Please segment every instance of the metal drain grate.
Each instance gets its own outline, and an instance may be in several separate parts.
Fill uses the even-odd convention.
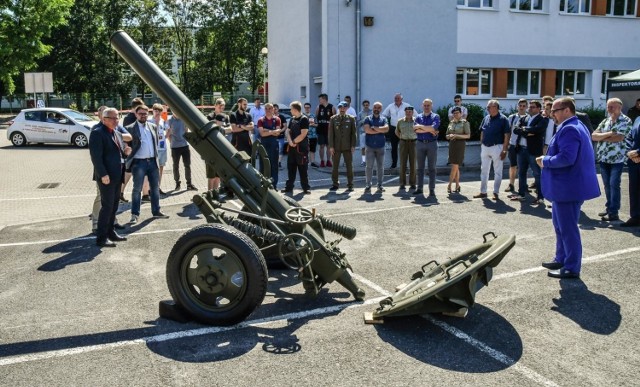
[[[36,188],[41,189],[52,189],[57,187],[61,184],[59,183],[45,183],[41,184]]]

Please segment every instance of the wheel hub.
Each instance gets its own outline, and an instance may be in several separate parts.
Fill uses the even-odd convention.
[[[210,265],[204,265],[198,269],[198,276],[197,274],[198,283],[196,284],[200,289],[202,291],[209,293],[218,293],[222,291],[228,282],[228,278],[223,271]]]

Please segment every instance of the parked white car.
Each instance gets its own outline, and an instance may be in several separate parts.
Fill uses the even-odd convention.
[[[89,142],[89,136],[91,128],[98,123],[97,119],[88,116],[84,114],[71,109],[61,108],[37,108],[22,110],[11,123],[7,131],[7,137],[14,146],[24,146],[28,143],[65,143],[72,144],[79,147],[87,147]]]

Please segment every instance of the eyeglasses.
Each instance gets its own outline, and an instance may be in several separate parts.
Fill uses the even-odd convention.
[[[104,119],[113,119],[117,120],[118,118],[119,117],[115,117],[103,116]]]
[[[553,114],[558,111],[566,109],[566,107],[561,107],[563,108],[553,109],[551,111],[552,115]]]
[[[139,112],[135,114],[138,116],[148,116],[148,113],[146,112]]]

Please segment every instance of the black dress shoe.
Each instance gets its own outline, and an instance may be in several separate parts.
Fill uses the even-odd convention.
[[[126,241],[127,239],[127,238],[118,234],[114,232],[113,234],[109,235],[109,239],[108,240],[119,242],[122,241]]]
[[[115,223],[114,226],[115,229],[125,229],[125,226],[122,225],[118,223]]]
[[[152,217],[156,218],[160,218],[164,219],[169,218],[169,216],[161,212],[158,212],[152,215],[154,216]]]
[[[636,227],[640,226],[640,219],[632,218],[630,218],[630,219],[623,223],[618,226],[622,227]]]
[[[562,268],[563,266],[563,264],[559,262],[555,261],[551,261],[549,262],[542,262],[541,266],[547,269],[552,270],[557,270]]]
[[[307,189],[302,192],[305,194],[311,194],[311,191],[308,189]]]
[[[150,202],[150,196],[148,195],[143,195],[141,198],[141,202],[143,203],[147,203]]]
[[[129,202],[128,201],[124,196],[124,195],[122,192],[120,195],[120,202],[125,203]]]
[[[101,240],[96,242],[96,245],[99,247],[116,247],[116,244],[112,241],[108,239],[104,239],[106,240]]]
[[[411,194],[415,195],[419,195],[423,194],[423,190],[421,189],[417,189]]]
[[[279,192],[284,193],[293,193],[293,189],[285,189],[287,188],[283,189]]]
[[[336,185],[332,185],[330,188],[331,191],[334,191],[338,190],[339,187]]]
[[[607,214],[601,218],[601,220],[606,222],[617,221],[619,220],[619,216],[617,215]]]
[[[566,279],[571,278],[579,278],[579,273],[575,273],[567,270],[563,268],[556,270],[551,270],[548,272],[548,276],[554,278]]]
[[[599,217],[603,217],[609,214],[605,211],[603,212],[601,212],[597,214]]]
[[[162,189],[159,189],[159,194],[163,195],[167,195],[166,194]]]

